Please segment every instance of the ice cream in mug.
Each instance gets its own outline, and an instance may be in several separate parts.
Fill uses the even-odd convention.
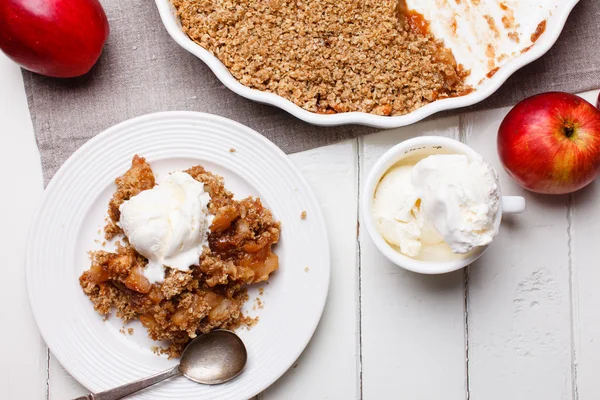
[[[428,261],[441,261],[463,258],[475,248],[489,244],[498,233],[497,214],[499,212],[501,199],[497,172],[483,160],[470,160],[467,156],[460,154],[435,154],[426,157],[415,163],[407,161],[399,163],[387,171],[377,186],[374,197],[372,211],[377,227],[385,241],[403,254],[417,260]]]

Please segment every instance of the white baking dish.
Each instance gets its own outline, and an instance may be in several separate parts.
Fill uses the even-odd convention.
[[[514,72],[545,54],[557,40],[571,11],[580,0],[481,0],[480,3],[487,7],[495,7],[502,3],[511,3],[520,11],[515,13],[516,23],[524,33],[534,31],[539,22],[546,20],[546,30],[528,51],[522,53],[515,48],[513,53],[518,55],[505,61],[491,78],[479,79],[486,71],[478,70],[477,49],[473,52],[472,45],[451,36],[445,19],[453,12],[458,19],[464,17],[449,9],[457,3],[468,5],[470,0],[459,2],[442,1],[449,8],[439,7],[440,2],[436,0],[408,0],[408,5],[425,15],[432,23],[431,30],[439,37],[443,38],[455,54],[458,61],[474,69],[470,83],[477,89],[466,96],[438,100],[408,114],[400,116],[381,116],[360,112],[353,112],[334,114],[319,114],[310,112],[275,94],[252,89],[239,83],[219,60],[209,52],[191,40],[181,29],[180,22],[169,0],[155,0],[162,20],[169,34],[179,45],[205,62],[223,84],[236,93],[249,99],[281,108],[298,118],[312,124],[326,126],[349,124],[357,124],[383,128],[393,128],[412,124],[438,112],[472,105],[485,99],[495,92]],[[466,27],[473,32],[481,32],[481,26],[473,26],[473,18],[465,18],[459,21],[459,29]],[[519,45],[522,50],[532,42],[522,41]],[[469,39],[469,33],[462,36]]]

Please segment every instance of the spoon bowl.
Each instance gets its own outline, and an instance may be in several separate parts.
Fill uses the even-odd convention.
[[[186,377],[194,382],[211,385],[223,383],[232,379],[239,375],[242,371],[247,361],[247,351],[241,339],[235,333],[225,330],[216,330],[206,334],[202,335],[193,340],[185,349],[182,355],[179,367],[179,371]]]

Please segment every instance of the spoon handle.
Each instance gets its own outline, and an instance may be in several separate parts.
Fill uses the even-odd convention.
[[[94,394],[93,393],[74,399],[75,400],[117,400],[146,388],[169,378],[180,375],[179,366],[176,366],[171,369],[118,387],[105,391]]]

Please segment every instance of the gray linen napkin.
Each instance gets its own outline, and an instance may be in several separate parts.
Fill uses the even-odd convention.
[[[162,25],[153,0],[101,0],[110,21],[111,33],[103,54],[95,68],[86,76],[70,80],[63,80],[47,78],[25,71],[23,73],[30,109],[41,157],[46,184],[69,156],[85,142],[103,130],[126,119],[153,112],[172,110],[193,110],[217,114],[235,120],[256,130],[270,139],[288,154],[321,146],[376,131],[376,129],[359,126],[323,128],[307,124],[274,107],[258,104],[240,97],[223,86],[203,62],[179,47],[170,37]],[[524,97],[537,93],[552,90],[579,92],[600,87],[600,0],[582,0],[573,12],[558,42],[546,56],[518,72],[490,99],[470,109],[491,108],[513,104]],[[465,112],[457,109],[451,113]]]

